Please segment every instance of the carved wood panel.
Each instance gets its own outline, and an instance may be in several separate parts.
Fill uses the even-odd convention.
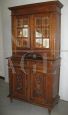
[[[32,73],[31,78],[31,100],[35,102],[44,104],[46,100],[46,81],[44,75],[45,74],[39,73]]]
[[[18,68],[16,68],[16,71],[13,77],[13,84],[14,96],[20,98],[25,98],[26,94],[26,77],[25,73]]]

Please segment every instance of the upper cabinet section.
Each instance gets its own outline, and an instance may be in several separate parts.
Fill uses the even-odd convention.
[[[12,47],[13,53],[14,55],[18,53],[19,52],[23,52],[25,49],[25,53],[27,51],[36,51],[45,52],[47,56],[47,57],[52,58],[59,58],[60,50],[60,29],[61,17],[60,19],[61,15],[61,8],[64,6],[58,1],[52,1],[48,2],[38,3],[32,4],[19,6],[13,7],[8,8],[11,10],[12,22]]]

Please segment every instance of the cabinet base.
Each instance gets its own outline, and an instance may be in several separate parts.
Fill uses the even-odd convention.
[[[36,103],[29,101],[22,99],[24,100],[10,96],[10,94],[7,96],[10,97],[10,102],[13,102],[13,99],[22,101],[32,104],[42,107],[49,109],[48,110],[49,115],[51,115],[51,112],[55,105],[59,103],[60,96],[56,96],[56,97],[53,102],[54,103],[49,104],[47,103],[43,105],[41,104]]]

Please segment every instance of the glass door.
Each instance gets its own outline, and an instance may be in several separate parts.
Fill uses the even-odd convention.
[[[50,27],[49,20],[49,16],[45,15],[38,15],[33,18],[35,18],[34,21],[35,19],[34,26],[34,32],[35,30],[34,35],[34,47],[37,48],[49,48],[49,46],[50,42],[49,44],[50,40],[49,42],[50,36]]]
[[[29,17],[27,16],[17,16],[16,19],[16,38],[17,44],[16,42],[17,47],[22,48],[30,48],[30,36],[29,32],[30,30],[29,21]]]

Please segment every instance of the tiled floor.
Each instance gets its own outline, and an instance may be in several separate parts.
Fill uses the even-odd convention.
[[[9,98],[7,97],[8,93],[8,84],[6,83],[2,80],[0,80],[0,115],[48,115],[48,110],[45,108],[30,104],[25,102],[14,100],[13,103],[11,103]],[[51,113],[51,115],[68,115],[68,102],[60,101],[59,104],[57,104],[54,108]]]

